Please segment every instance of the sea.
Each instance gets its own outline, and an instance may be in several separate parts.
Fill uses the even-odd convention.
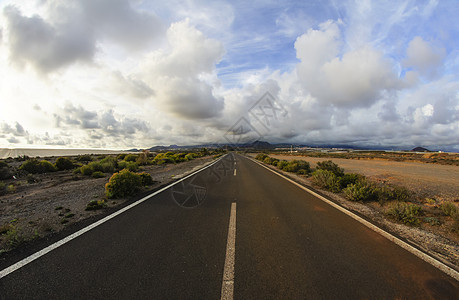
[[[14,158],[19,156],[38,157],[67,156],[71,156],[87,154],[114,154],[127,153],[127,151],[119,150],[114,150],[92,149],[52,149],[18,148],[0,148],[0,159],[3,159],[11,157]]]

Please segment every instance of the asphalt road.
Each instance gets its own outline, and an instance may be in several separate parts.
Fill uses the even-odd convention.
[[[0,299],[134,299],[220,299],[227,243],[231,204],[237,204],[234,276],[234,299],[459,299],[459,285],[457,281],[336,209],[289,182],[244,157],[231,154],[215,165],[115,217],[0,279]]]

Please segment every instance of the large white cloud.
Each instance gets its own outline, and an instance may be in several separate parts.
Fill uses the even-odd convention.
[[[191,25],[188,20],[171,24],[167,32],[167,37],[169,44],[169,48],[155,51],[150,53],[145,64],[141,66],[140,76],[157,92],[154,98],[156,104],[162,109],[180,118],[191,119],[205,119],[219,116],[224,106],[223,99],[214,95],[212,86],[205,80],[206,76],[215,76],[215,66],[219,61],[224,53],[224,49],[221,43],[215,40],[207,38],[199,31]]]
[[[321,24],[318,30],[311,29],[296,40],[295,45],[297,56],[301,61],[297,66],[298,75],[304,86],[310,93],[320,101],[324,101],[335,105],[348,107],[369,106],[379,99],[381,92],[397,88],[399,84],[397,75],[394,71],[390,61],[384,57],[382,53],[367,46],[341,54],[340,47],[342,40],[338,24],[332,21]]]

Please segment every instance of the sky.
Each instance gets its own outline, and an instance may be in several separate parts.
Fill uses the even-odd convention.
[[[310,145],[335,144],[393,149],[421,146],[436,150],[459,151],[459,24],[455,21],[459,13],[458,0],[395,1],[345,0],[260,1],[214,1],[84,0],[74,1],[52,0],[0,0],[0,148],[95,148],[114,149],[147,148],[156,145],[194,145],[208,143],[231,143],[261,140],[273,143],[290,143]]]

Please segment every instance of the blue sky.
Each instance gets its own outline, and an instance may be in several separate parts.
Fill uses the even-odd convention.
[[[454,21],[459,13],[458,1],[168,1],[128,0],[34,1],[2,0],[0,4],[0,106],[0,147],[137,148],[173,144],[224,143],[229,130],[242,118],[248,122],[245,139],[259,138],[267,141],[308,144],[341,143],[364,146],[385,146],[389,148],[405,148],[416,146],[459,151],[459,26]],[[261,124],[251,108],[258,103],[261,110],[264,103],[261,97],[267,92],[274,96],[276,104],[287,112],[286,116],[272,119],[269,126]]]

